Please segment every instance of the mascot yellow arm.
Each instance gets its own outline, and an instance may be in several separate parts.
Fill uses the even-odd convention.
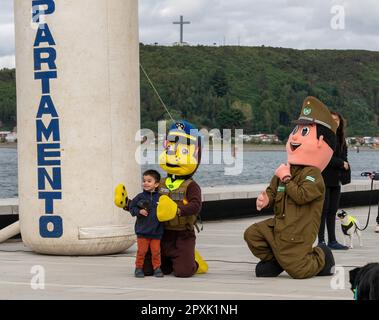
[[[177,204],[170,198],[166,195],[161,195],[163,196],[160,196],[157,208],[157,215],[158,221],[162,222],[169,221],[175,218],[176,214],[177,214],[178,208]]]
[[[126,209],[129,201],[128,196],[126,189],[124,185],[120,183],[116,186],[114,196],[114,202],[117,207],[124,209]]]

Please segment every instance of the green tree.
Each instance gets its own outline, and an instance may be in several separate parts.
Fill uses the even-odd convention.
[[[291,129],[285,126],[281,125],[279,126],[278,126],[275,132],[275,133],[278,137],[281,142],[286,143],[291,132]]]
[[[225,109],[221,112],[220,112],[217,118],[217,121],[220,129],[237,129],[242,128],[246,119],[241,111],[236,109]]]
[[[227,77],[224,70],[220,69],[217,69],[213,75],[210,83],[215,93],[218,97],[223,97],[227,95],[229,88]]]

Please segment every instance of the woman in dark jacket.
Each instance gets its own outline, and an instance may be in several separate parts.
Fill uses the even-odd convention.
[[[332,158],[328,165],[322,173],[325,185],[325,198],[318,237],[320,243],[325,243],[325,225],[327,226],[328,236],[328,245],[331,249],[340,250],[346,250],[349,248],[337,242],[335,234],[335,227],[336,213],[339,207],[340,196],[341,192],[341,177],[343,173],[349,170],[349,164],[347,160],[347,147],[345,139],[345,122],[342,116],[335,112],[331,112],[333,119],[337,122],[338,126],[336,137],[336,147]]]
[[[378,214],[376,219],[377,225],[374,232],[379,233],[379,203],[378,206]],[[373,172],[370,177],[373,180],[379,180],[379,172]]]

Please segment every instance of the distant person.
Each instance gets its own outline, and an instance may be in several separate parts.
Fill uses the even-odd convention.
[[[154,170],[148,170],[143,173],[143,192],[137,195],[132,201],[129,207],[129,210],[132,215],[137,217],[135,225],[135,232],[137,236],[137,247],[135,276],[140,278],[144,277],[143,267],[146,254],[150,250],[152,258],[152,263],[155,277],[163,277],[163,274],[161,270],[160,239],[162,238],[164,231],[164,224],[158,221],[156,213],[157,208],[157,204],[159,200],[159,194],[160,174]]]
[[[234,145],[233,144],[232,151],[232,157],[236,158],[237,147]]]
[[[379,180],[379,172],[373,172],[370,176],[371,179],[374,180]],[[379,233],[379,207],[378,208],[378,214],[376,220],[377,225],[374,232]],[[379,206],[379,204],[377,205]]]
[[[339,207],[341,191],[341,185],[346,184],[350,182],[350,167],[347,158],[347,147],[345,139],[345,122],[343,118],[339,113],[331,112],[333,118],[336,122],[338,126],[336,134],[336,145],[334,153],[328,165],[322,173],[325,185],[325,197],[318,237],[318,242],[324,244],[325,244],[325,226],[326,224],[328,235],[328,247],[335,250],[347,250],[348,247],[337,242],[335,232],[336,213]]]

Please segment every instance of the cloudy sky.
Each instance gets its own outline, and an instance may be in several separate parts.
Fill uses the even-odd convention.
[[[184,26],[184,40],[192,45],[200,44],[207,45],[233,45],[286,47],[300,49],[362,49],[379,51],[379,0],[373,0],[227,0],[139,0],[140,30],[140,42],[147,44],[157,43],[163,45],[170,45],[179,40],[179,26],[171,23],[178,20],[181,14],[185,20],[189,20],[192,24]],[[14,67],[14,39],[13,16],[13,0],[0,0],[0,67]],[[103,0],[91,0],[95,3]]]

